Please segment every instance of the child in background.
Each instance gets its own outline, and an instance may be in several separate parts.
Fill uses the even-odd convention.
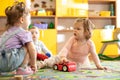
[[[35,45],[37,53],[37,60],[42,60],[42,61],[48,58],[49,57],[51,57],[51,53],[42,41],[39,40],[39,35],[40,37],[39,33],[40,35],[39,30],[37,27],[33,26],[32,25],[29,29],[30,33],[31,31],[33,41]]]
[[[5,31],[0,39],[0,73],[16,71],[16,74],[23,75],[27,75],[32,74],[37,71],[36,58],[36,54],[35,54],[36,52],[35,47],[32,41],[32,36],[30,32],[23,29],[21,25],[24,24],[25,24],[27,28],[30,23],[30,19],[31,21],[30,17],[29,10],[28,10],[23,2],[14,2],[16,3],[12,6],[10,6],[5,9],[5,13],[7,18],[7,22],[6,27],[7,30]],[[30,67],[28,67],[28,62],[30,65]]]
[[[98,70],[99,69],[107,69],[107,68],[102,66],[100,63],[99,57],[98,56],[96,52],[95,46],[92,40],[90,40],[92,33],[91,31],[93,26],[94,26],[92,22],[88,19],[84,19],[80,18],[76,20],[74,24],[74,34],[67,42],[63,48],[57,56],[49,58],[42,62],[42,60],[39,64],[40,68],[42,68],[46,66],[51,67],[56,63],[61,63],[69,61],[73,61],[76,62],[78,69],[81,68],[90,68],[90,64],[89,55],[91,55],[94,62]]]

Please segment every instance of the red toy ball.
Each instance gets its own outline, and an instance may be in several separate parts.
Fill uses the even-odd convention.
[[[76,63],[74,62],[65,62],[61,64],[54,64],[53,67],[54,70],[57,70],[67,72],[65,71],[71,72],[76,70]]]

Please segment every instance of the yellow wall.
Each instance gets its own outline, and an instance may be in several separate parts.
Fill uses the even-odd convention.
[[[0,16],[5,16],[5,11],[6,7],[13,5],[13,4],[15,0],[0,0]],[[17,0],[20,1],[26,1],[24,0]]]
[[[93,33],[92,40],[94,41],[96,48],[97,53],[99,53],[99,52],[101,48],[103,43],[100,42],[103,41],[104,39],[104,41],[108,39],[109,41],[111,39],[112,41],[112,35],[111,34],[112,32],[113,31],[110,32],[109,30],[101,29],[96,29],[92,31],[94,32]],[[117,46],[114,44],[110,45],[108,45],[105,49],[103,53],[103,54],[108,55],[118,55],[118,50],[119,50]],[[106,32],[104,33],[102,35],[102,32]],[[107,36],[108,38],[106,38]],[[109,35],[106,35],[107,34]],[[111,35],[111,37],[110,36]],[[109,36],[109,37],[108,37],[108,36]]]
[[[56,36],[57,38],[57,33],[56,29],[47,29],[45,30],[40,30],[40,38],[39,39],[44,42],[44,43],[47,47],[53,54],[54,56],[56,53],[56,48],[57,50],[56,44],[57,46],[57,41]]]

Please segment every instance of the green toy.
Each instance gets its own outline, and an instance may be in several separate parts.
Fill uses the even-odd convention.
[[[106,56],[107,55],[102,54],[98,54],[99,58],[102,60],[112,60],[110,61],[115,60],[120,60],[120,56],[114,58]]]
[[[31,29],[33,26],[31,23],[28,28]]]

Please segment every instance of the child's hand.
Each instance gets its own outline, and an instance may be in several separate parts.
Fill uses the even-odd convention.
[[[107,70],[108,68],[104,66],[100,66],[98,67],[97,68],[97,69],[102,70]]]
[[[65,57],[61,57],[60,63],[68,62],[67,58]]]
[[[37,65],[35,65],[33,66],[32,64],[31,68],[34,72],[35,74],[37,71]]]

